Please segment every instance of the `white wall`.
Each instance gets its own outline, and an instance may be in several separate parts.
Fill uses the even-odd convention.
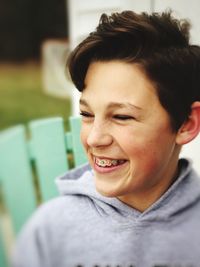
[[[152,10],[153,4],[153,0],[121,0],[121,4],[123,9],[132,10],[136,12],[150,12]]]
[[[72,49],[92,31],[97,27],[101,14],[105,12],[110,13],[120,11],[122,10],[122,0],[108,0],[110,1],[104,0],[68,0],[68,7],[69,25],[69,29],[70,45]]]
[[[166,8],[170,8],[174,10],[176,15],[181,18],[185,18],[189,19],[192,25],[191,32],[191,41],[197,44],[200,44],[200,0],[154,0],[154,10],[157,11],[162,11],[166,9]]]

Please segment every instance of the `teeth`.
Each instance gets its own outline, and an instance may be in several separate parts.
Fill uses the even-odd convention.
[[[102,159],[97,159],[96,157],[95,161],[98,166],[102,167],[106,167],[106,166],[110,167],[111,166],[115,166],[119,164],[121,164],[125,161],[124,160],[120,160],[112,159],[114,160]]]
[[[112,160],[111,163],[112,161],[112,165],[116,166],[117,165],[119,161],[117,160]]]

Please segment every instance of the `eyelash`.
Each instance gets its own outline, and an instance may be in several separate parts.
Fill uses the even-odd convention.
[[[88,113],[89,112],[80,111],[80,116],[85,117],[94,117],[92,114]]]
[[[119,120],[123,121],[128,120],[134,119],[134,117],[126,115],[114,115],[113,118]],[[82,117],[91,118],[95,116],[87,112],[81,111],[80,114]]]
[[[114,115],[113,117],[118,120],[124,120],[122,121],[134,119],[132,116],[125,115]]]

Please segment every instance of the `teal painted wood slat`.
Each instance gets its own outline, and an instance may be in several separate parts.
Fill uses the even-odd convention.
[[[82,145],[80,138],[81,121],[80,117],[70,117],[69,120],[71,133],[72,135],[72,140],[73,152],[74,156],[75,166],[78,166],[87,162],[87,159],[86,154]]]
[[[65,132],[65,141],[67,152],[72,152],[73,147],[72,140],[72,133],[71,132],[67,132],[66,134]]]
[[[45,201],[57,195],[58,195],[57,189],[54,181],[55,177],[63,173],[69,169],[69,166],[66,153],[65,142],[65,136],[62,118],[51,118],[47,119],[36,120],[29,123],[29,127],[31,135],[32,156],[34,157],[37,173],[39,178],[40,192],[41,190],[42,200]]]
[[[31,166],[29,161],[26,143],[25,132],[25,128],[22,126],[17,126],[1,132],[0,137],[0,172],[1,182],[3,189],[3,195],[4,201],[9,212],[13,223],[13,227],[16,234],[20,230],[22,226],[35,209],[37,205],[36,195],[34,189],[33,181],[33,177],[31,171]]]

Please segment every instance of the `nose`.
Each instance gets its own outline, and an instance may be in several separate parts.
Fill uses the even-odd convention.
[[[113,139],[112,136],[109,131],[109,127],[102,123],[94,122],[91,126],[88,132],[87,141],[88,146],[93,147],[110,146],[108,145],[112,144]]]

